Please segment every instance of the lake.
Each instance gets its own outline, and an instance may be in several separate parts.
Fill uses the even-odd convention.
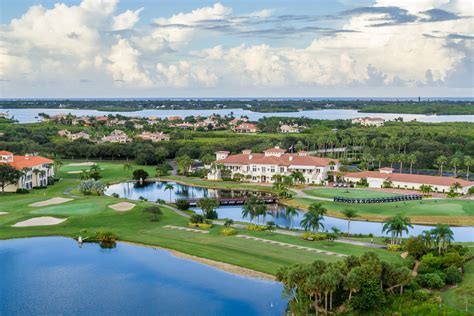
[[[77,116],[89,115],[92,116],[101,116],[111,114],[119,114],[124,116],[145,117],[153,116],[162,118],[177,115],[183,117],[196,115],[207,116],[214,114],[227,115],[231,113],[238,117],[243,115],[248,116],[250,120],[254,121],[264,117],[280,116],[283,117],[303,117],[326,120],[347,119],[364,116],[381,117],[387,120],[392,120],[401,116],[406,121],[410,121],[415,120],[423,122],[474,122],[474,115],[438,115],[401,114],[381,113],[360,113],[356,110],[332,109],[315,110],[298,112],[277,112],[263,113],[242,109],[221,109],[199,110],[147,110],[128,112],[114,112],[91,110],[61,109],[7,109],[0,109],[0,112],[7,112],[11,118],[12,116],[21,123],[30,123],[40,121],[38,114],[42,112],[52,115],[63,113],[70,113]]]
[[[282,296],[282,285],[276,282],[232,274],[194,261],[175,257],[169,251],[120,243],[113,249],[101,249],[99,245],[93,243],[85,244],[80,248],[75,240],[59,237],[44,237],[0,241],[0,264],[2,272],[0,279],[0,315],[189,315],[282,315],[288,302]]]
[[[141,196],[150,201],[155,201],[158,199],[169,201],[171,196],[171,202],[177,199],[211,197],[218,197],[224,194],[228,194],[228,191],[196,187],[169,182],[175,187],[170,191],[165,191],[165,182],[159,182],[153,183],[143,186],[138,186],[133,182],[124,182],[109,186],[105,193],[108,195],[115,193],[122,197],[134,200],[138,200]],[[298,211],[298,215],[291,220],[285,214],[285,207],[280,205],[268,205],[269,213],[265,218],[261,217],[253,220],[262,224],[268,221],[273,221],[281,227],[285,227],[302,228],[299,224],[304,215],[304,211]],[[371,233],[376,236],[383,236],[382,229],[383,224],[379,222],[357,221],[351,221],[351,228],[350,232],[354,234],[367,234]],[[220,206],[216,210],[220,219],[229,218],[236,221],[249,222],[251,219],[242,217],[242,206]],[[470,242],[474,242],[474,227],[451,227],[454,234],[455,241]],[[326,216],[323,222],[325,229],[330,231],[332,227],[336,227],[345,233],[347,230],[347,220]],[[408,236],[419,235],[422,231],[432,229],[434,226],[421,225],[413,225],[413,228],[409,230]],[[193,208],[197,213],[201,213],[201,209]]]

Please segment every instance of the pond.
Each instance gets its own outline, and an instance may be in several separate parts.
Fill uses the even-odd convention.
[[[120,243],[113,249],[102,250],[97,244],[84,244],[80,249],[76,241],[61,237],[44,237],[0,241],[0,261],[2,269],[0,280],[0,315],[158,315],[282,315],[288,302],[282,297],[282,285],[276,282],[236,275],[190,260],[175,257],[169,251]]]
[[[174,188],[170,191],[165,191],[165,182],[158,182],[143,186],[138,186],[131,182],[125,182],[109,186],[106,192],[107,196],[116,193],[122,197],[134,200],[138,200],[141,195],[151,201],[155,201],[158,199],[169,201],[171,192],[171,201],[182,198],[218,197],[230,192],[213,189],[202,188],[178,184],[170,182]],[[274,221],[279,227],[286,227],[301,228],[299,224],[303,217],[304,211],[298,211],[298,215],[291,220],[285,216],[285,207],[280,205],[268,205],[269,214],[254,220],[262,224],[268,221]],[[376,236],[383,236],[382,229],[383,224],[378,222],[358,221],[351,221],[350,233],[355,234],[367,234],[371,233]],[[229,218],[238,221],[249,222],[251,218],[242,218],[242,206],[221,206],[216,210],[220,219]],[[474,242],[474,227],[450,227],[454,233],[455,241],[470,242]],[[336,227],[345,233],[347,230],[347,220],[325,216],[323,223],[326,229],[330,231],[332,227]],[[413,225],[414,227],[409,230],[408,236],[417,235],[423,231],[433,228],[433,226],[417,225]],[[201,209],[193,208],[197,213],[201,213]]]
[[[391,120],[401,117],[406,121],[410,121],[415,120],[423,122],[474,122],[474,115],[432,115],[410,114],[376,113],[360,113],[356,110],[332,109],[315,110],[296,112],[272,112],[264,113],[241,109],[220,109],[198,110],[147,110],[127,112],[115,112],[91,110],[67,109],[12,109],[4,108],[0,112],[8,112],[9,117],[13,117],[21,123],[30,123],[40,121],[38,114],[43,112],[49,115],[64,114],[70,113],[77,116],[89,115],[92,116],[100,116],[112,114],[114,115],[119,114],[124,116],[143,117],[148,117],[153,116],[163,118],[177,115],[183,117],[196,115],[207,116],[213,114],[228,115],[232,113],[236,117],[244,115],[249,117],[250,120],[257,120],[263,117],[271,117],[275,116],[282,117],[303,117],[326,120],[349,119],[362,116],[381,117],[387,120]]]

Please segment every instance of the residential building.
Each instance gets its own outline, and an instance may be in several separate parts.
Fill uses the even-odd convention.
[[[355,183],[364,178],[366,179],[370,188],[380,188],[384,187],[384,183],[390,182],[391,186],[395,188],[419,190],[422,185],[428,185],[432,187],[433,191],[438,192],[449,192],[455,183],[459,183],[461,187],[457,192],[464,194],[468,193],[469,188],[474,186],[474,182],[452,177],[433,176],[425,175],[394,173],[392,168],[382,168],[378,171],[372,171],[352,172],[344,173],[343,177],[343,181]]]
[[[170,136],[162,132],[157,133],[147,132],[142,132],[141,134],[136,137],[139,138],[143,140],[150,140],[153,142],[168,141],[170,140]]]
[[[116,129],[108,136],[106,136],[102,137],[102,142],[121,143],[125,143],[131,141],[131,140],[125,132]]]
[[[166,119],[169,121],[183,120],[182,119],[182,117],[180,116],[170,116]]]
[[[1,150],[0,153],[0,164],[7,164],[18,170],[23,171],[22,175],[16,184],[7,185],[3,190],[7,192],[15,192],[18,188],[31,189],[34,187],[43,186],[48,186],[48,179],[51,179],[54,175],[54,170],[52,167],[53,161],[44,157],[32,155],[23,155],[25,156],[15,155],[8,151]]]
[[[60,130],[59,132],[58,130],[58,135],[62,137],[66,137],[70,140],[85,139],[90,140],[90,135],[87,133],[82,131],[77,133],[71,133],[70,131],[66,130]]]
[[[242,123],[248,122],[248,119],[245,117],[238,117],[240,118],[235,118],[230,121],[229,124],[229,125],[234,126],[239,124],[239,122]]]
[[[305,179],[305,183],[310,184],[320,184],[326,181],[326,179],[339,169],[340,164],[338,160],[334,159],[310,156],[306,152],[302,151],[295,154],[287,153],[282,149],[275,147],[264,151],[263,153],[253,153],[249,150],[244,150],[241,154],[231,155],[226,151],[222,151],[216,152],[216,164],[221,165],[230,172],[233,179],[237,173],[252,182],[273,183],[275,175],[289,176],[294,172],[301,172]],[[222,174],[220,168],[215,168],[209,173],[208,178],[212,180],[216,180],[221,179]]]
[[[302,131],[302,127],[301,127],[296,124],[290,125],[286,124],[282,124],[279,128],[281,133],[299,133]]]
[[[251,123],[241,123],[240,125],[234,126],[232,127],[232,131],[239,133],[254,133],[258,131],[258,129],[256,125]]]
[[[356,118],[352,119],[352,124],[360,124],[364,126],[373,126],[378,127],[383,126],[385,121],[383,118],[371,117],[359,117],[361,118]]]

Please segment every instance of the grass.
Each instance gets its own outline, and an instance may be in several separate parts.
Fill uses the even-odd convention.
[[[318,202],[322,203],[324,207],[328,209],[328,215],[336,217],[343,217],[341,213],[344,209],[352,208],[357,210],[361,220],[381,221],[390,216],[400,213],[410,217],[412,223],[423,224],[435,224],[441,222],[452,225],[465,226],[470,226],[474,225],[474,201],[468,200],[435,199],[429,200],[371,204],[357,204],[337,203],[330,201],[319,201],[307,198],[294,198],[296,199],[284,201],[284,203],[290,205],[305,209],[314,202]]]
[[[303,192],[309,195],[319,197],[328,198],[332,198],[336,196],[344,197],[349,198],[375,198],[384,197],[395,196],[396,194],[370,190],[360,189],[355,189],[349,188],[351,189],[339,188],[317,188],[313,189],[305,190]]]
[[[138,205],[129,212],[117,212],[107,207],[125,199],[101,196],[84,196],[75,192],[74,200],[63,204],[33,208],[29,204],[55,197],[68,197],[63,193],[66,189],[75,187],[79,182],[79,175],[66,173],[75,168],[79,170],[84,167],[65,166],[61,170],[60,175],[63,179],[54,185],[42,190],[33,190],[28,194],[22,195],[11,193],[1,194],[0,211],[5,211],[10,213],[0,216],[0,239],[40,236],[75,236],[83,229],[87,229],[90,233],[102,230],[112,231],[118,235],[120,240],[158,246],[201,257],[232,264],[267,273],[274,274],[281,266],[302,262],[308,263],[318,259],[329,261],[342,260],[336,257],[283,247],[235,237],[226,237],[218,235],[221,228],[217,226],[211,229],[209,234],[199,234],[163,228],[164,225],[187,226],[187,219],[175,213],[166,207],[162,207],[163,215],[159,222],[151,222],[149,214],[144,213],[143,209],[153,204],[142,201],[133,201]],[[323,241],[313,242],[303,241],[296,237],[273,234],[271,235],[266,232],[252,232],[238,229],[238,233],[323,249],[350,255],[360,255],[369,250],[363,247]],[[45,215],[69,218],[65,222],[55,226],[21,227],[11,227],[12,224],[40,215]],[[103,170],[104,181],[111,182],[127,179],[129,175],[123,171],[123,162],[97,162]],[[382,258],[388,260],[400,260],[398,254],[378,249],[374,249]]]
[[[457,309],[461,311],[466,311],[466,302],[467,304],[467,312],[473,315],[474,311],[474,260],[471,260],[465,264],[464,269],[464,273],[462,282],[456,286],[440,292],[441,297],[443,298],[443,302],[447,305]],[[471,251],[471,253],[474,252],[474,243],[467,243],[466,246],[468,246]]]

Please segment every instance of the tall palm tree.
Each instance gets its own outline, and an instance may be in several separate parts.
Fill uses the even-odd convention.
[[[164,189],[165,193],[166,191],[170,191],[169,196],[169,203],[171,203],[172,197],[172,192],[174,188],[174,186],[172,184],[168,183],[167,182]]]
[[[464,164],[466,168],[466,179],[469,180],[470,167],[473,165],[474,165],[474,159],[470,156],[465,156],[464,159]]]
[[[438,223],[434,229],[433,228],[432,233],[435,238],[436,243],[438,247],[438,252],[440,255],[442,249],[446,250],[447,246],[450,242],[454,240],[454,234],[452,230],[450,229],[449,225],[445,224]]]
[[[350,224],[352,219],[358,217],[357,211],[353,209],[344,209],[342,212],[342,214],[347,218],[348,226],[347,233],[349,236],[350,232]]]
[[[256,216],[256,208],[258,203],[257,199],[253,194],[251,197],[246,200],[242,209],[242,217],[244,218],[249,217],[251,223],[253,220]]]
[[[37,187],[39,182],[38,176],[40,172],[40,170],[35,168],[35,169],[32,170],[33,174],[35,175],[36,185]]]
[[[375,158],[378,162],[378,169],[380,169],[383,161],[385,161],[385,156],[381,154],[378,154],[378,156],[377,154]]]
[[[126,163],[123,165],[123,169],[125,172],[129,172],[133,170],[133,168],[131,164],[130,163]]]
[[[413,228],[413,225],[410,224],[410,218],[402,216],[400,213],[394,216],[387,218],[384,222],[385,224],[383,225],[382,232],[391,233],[392,238],[391,239],[391,244],[401,244],[401,237],[404,232],[408,233],[408,228]]]
[[[453,191],[453,192],[457,193],[459,189],[462,189],[462,187],[460,183],[459,182],[455,182],[451,187],[451,188]]]
[[[413,165],[416,164],[417,160],[417,155],[414,153],[412,153],[408,155],[407,160],[410,164],[410,174],[412,174],[413,169]]]
[[[406,160],[406,155],[401,153],[402,154],[397,155],[397,161],[399,164],[400,171],[398,172],[402,173],[403,171],[403,164]]]
[[[309,210],[310,211],[306,212],[301,223],[301,225],[306,231],[311,230],[318,232],[320,228],[324,229],[325,225],[321,222],[324,220],[324,216],[327,212],[327,210],[323,207],[321,203],[314,203],[310,205]]]
[[[388,162],[390,162],[390,168],[393,168],[393,165],[396,161],[397,163],[397,155],[393,154],[389,154],[388,158]]]
[[[457,168],[461,165],[461,161],[460,158],[456,157],[455,157],[451,159],[451,164],[454,169],[454,177],[458,176],[457,175]]]
[[[55,158],[57,159],[54,159],[53,165],[53,169],[56,177],[57,177],[59,170],[63,164],[63,163],[59,158]]]
[[[298,183],[302,184],[305,183],[305,178],[302,172],[298,171],[293,171],[290,176],[292,178],[294,183]]]
[[[439,168],[439,172],[442,177],[443,174],[443,167],[447,162],[448,161],[446,156],[442,155],[436,159],[436,163]]]
[[[298,214],[298,212],[296,208],[295,207],[287,206],[285,212],[286,216],[290,219],[290,228],[293,228],[293,217],[297,216]]]

